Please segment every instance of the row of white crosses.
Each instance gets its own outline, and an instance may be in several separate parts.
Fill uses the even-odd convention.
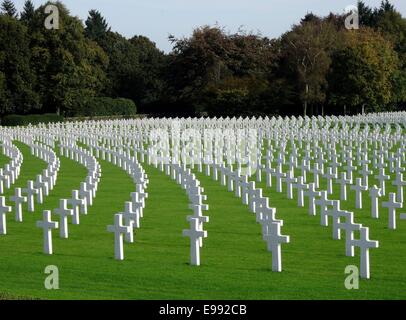
[[[263,190],[255,186],[255,181],[249,181],[248,175],[241,175],[241,168],[233,171],[232,167],[228,168],[223,165],[219,166],[222,178],[220,182],[223,186],[227,184],[229,192],[235,191],[235,196],[242,198],[242,203],[249,206],[250,211],[256,215],[256,222],[260,224],[262,228],[262,233],[263,239],[267,244],[267,248],[272,254],[272,271],[277,272],[282,272],[282,244],[290,243],[290,236],[280,234],[283,226],[283,220],[277,219],[276,216],[276,208],[270,206],[270,199],[263,195]]]
[[[61,239],[69,239],[69,217],[73,225],[80,225],[80,214],[87,215],[89,207],[93,205],[93,200],[96,196],[101,176],[101,167],[95,158],[86,150],[72,143],[60,143],[60,155],[68,157],[72,160],[76,161],[87,168],[87,175],[84,182],[80,182],[80,190],[72,190],[72,197],[68,199],[59,199],[59,207],[51,211],[46,209],[43,213],[43,220],[37,222],[37,227],[43,229],[44,241],[44,254],[53,255],[52,236],[52,229],[59,229],[59,235]],[[52,213],[59,217],[59,222],[52,221]]]
[[[114,224],[107,227],[107,231],[114,233],[115,245],[114,244],[115,260],[124,260],[124,240],[129,243],[134,243],[134,230],[140,228],[141,218],[144,217],[143,212],[145,208],[148,195],[146,191],[149,182],[148,177],[141,165],[137,160],[136,153],[133,153],[129,150],[123,150],[123,148],[117,148],[120,150],[116,150],[111,147],[99,146],[96,141],[90,141],[91,152],[95,152],[97,156],[101,156],[103,160],[106,160],[126,171],[129,176],[131,176],[136,187],[136,191],[130,194],[132,200],[125,203],[123,212],[115,214],[114,219]]]
[[[331,217],[334,238],[341,238],[341,230],[346,232],[346,254],[351,256],[354,246],[361,246],[361,272],[364,277],[369,277],[369,247],[375,247],[379,244],[368,239],[369,230],[354,222],[354,214],[341,209],[339,200],[330,199],[335,183],[340,186],[340,200],[347,200],[347,188],[356,195],[356,208],[363,207],[363,195],[369,191],[373,205],[371,215],[379,218],[379,195],[388,196],[388,201],[382,203],[382,207],[388,208],[390,226],[396,227],[397,209],[403,205],[403,176],[406,145],[403,132],[406,121],[406,113],[386,114],[350,117],[272,118],[155,119],[106,121],[92,121],[81,123],[57,124],[41,129],[39,141],[52,145],[52,134],[62,131],[71,133],[73,138],[89,146],[95,154],[120,166],[127,166],[126,157],[136,148],[135,159],[139,155],[143,163],[145,155],[150,163],[171,174],[175,171],[175,179],[181,176],[180,184],[184,184],[184,177],[187,170],[184,163],[202,171],[202,164],[206,164],[206,173],[213,172],[213,178],[238,193],[256,214],[259,221],[264,220],[262,208],[269,207],[259,189],[244,177],[256,172],[258,181],[265,174],[268,187],[272,186],[275,178],[276,191],[283,192],[286,187],[287,198],[292,198],[297,188],[298,206],[304,206],[305,196],[309,199],[309,214],[316,215],[320,206],[321,224],[327,226]],[[159,138],[159,132],[168,131],[176,132],[180,123],[179,133],[189,136],[189,142],[179,145],[176,135],[170,136],[171,148]],[[374,187],[370,181],[373,177],[372,169],[378,172],[379,187]],[[242,141],[246,142],[241,155],[232,147]],[[396,194],[386,193],[388,183],[396,187]],[[319,190],[324,180],[327,184],[326,190]],[[235,137],[226,141],[222,138],[227,135]],[[359,232],[360,238],[355,240],[355,232]],[[250,130],[255,131],[255,135],[246,134]],[[314,176],[312,181],[308,176],[309,172]],[[296,177],[295,170],[302,173]],[[156,152],[161,158],[154,157]],[[235,170],[229,165],[236,165]],[[243,175],[240,170],[247,170]],[[274,233],[280,236],[279,230]]]
[[[47,162],[48,166],[43,171],[41,175],[37,175],[36,181],[28,181],[26,188],[16,188],[14,195],[10,197],[10,201],[14,203],[15,211],[15,218],[17,222],[23,222],[23,204],[27,202],[27,208],[28,212],[35,212],[35,203],[43,204],[44,199],[54,187],[56,183],[57,175],[60,165],[59,160],[53,150],[44,145],[33,143],[31,139],[26,136],[19,136],[20,140],[30,145],[33,154]],[[4,227],[4,235],[6,232],[5,225]],[[4,205],[5,201],[0,200]],[[5,218],[3,220],[5,223]]]
[[[87,124],[83,125],[78,124],[74,125],[75,129],[79,131],[78,139],[83,143],[89,146],[91,152],[104,160],[109,161],[125,170],[132,176],[137,188],[136,192],[131,194],[132,200],[132,206],[127,202],[125,206],[125,212],[115,216],[115,221],[114,225],[108,226],[108,230],[115,233],[115,253],[116,259],[120,260],[124,259],[123,242],[124,237],[128,242],[133,242],[133,237],[130,222],[134,227],[139,227],[139,219],[145,204],[145,199],[148,195],[145,191],[148,180],[147,176],[138,161],[139,156],[143,162],[147,153],[142,144],[142,140],[132,138],[124,133],[120,135],[110,131],[109,123],[100,123],[95,129],[93,124],[91,125]],[[191,239],[191,265],[200,265],[200,247],[203,245],[202,238],[208,235],[203,229],[203,223],[208,221],[208,217],[202,216],[202,210],[207,210],[209,206],[202,204],[205,196],[200,193],[204,191],[200,184],[190,172],[177,165],[165,166],[161,163],[160,168],[175,179],[187,192],[191,201],[191,209],[193,209],[194,215],[187,218],[191,225],[191,229],[186,232]],[[126,221],[126,216],[132,219],[132,221]],[[92,129],[96,130],[97,134],[92,133]],[[199,243],[199,247],[196,247],[195,243]],[[154,162],[156,166],[159,164]]]
[[[13,144],[11,138],[7,136],[3,136],[1,139],[2,143],[1,145],[3,154],[7,157],[11,159],[9,163],[7,163],[4,167],[0,169],[0,194],[4,194],[5,189],[10,189],[12,185],[16,182],[20,174],[21,168],[23,161],[23,156],[19,149]]]
[[[248,166],[246,174],[242,174],[242,165],[246,160],[241,159],[241,154],[236,154],[237,169],[233,170],[233,165],[226,166],[222,158],[222,152],[216,152],[224,146],[214,143],[213,153],[208,150],[204,150],[203,154],[206,154],[206,166],[205,173],[208,177],[211,171],[213,180],[220,181],[221,185],[226,186],[230,192],[234,191],[236,196],[242,199],[243,204],[248,205],[251,212],[256,215],[256,221],[261,224],[263,240],[266,241],[268,250],[272,253],[272,271],[277,272],[282,272],[282,258],[281,245],[290,242],[290,237],[281,234],[281,228],[283,225],[283,220],[276,219],[276,208],[270,207],[269,198],[265,197],[261,188],[257,188],[254,181],[249,181],[249,176],[252,169]],[[251,144],[252,135],[237,137],[235,141],[247,139],[249,145],[257,145],[254,143]],[[212,145],[208,139],[204,145]],[[229,150],[227,150],[225,156],[230,156]],[[238,132],[237,135],[244,135],[244,132]],[[233,149],[234,146],[228,145],[228,149]],[[234,134],[232,131],[227,134]],[[201,171],[201,165],[198,170]],[[211,158],[211,162],[207,161]],[[210,139],[210,137],[205,138]]]
[[[12,144],[12,140],[8,137],[3,136],[2,139],[3,143],[2,146],[2,150],[4,155],[11,159],[10,163],[6,164],[4,168],[0,170],[0,194],[4,193],[5,189],[9,189],[15,182],[18,178],[20,174],[21,168],[23,161],[23,156],[19,149],[14,145]],[[6,214],[12,211],[12,207],[6,205],[6,200],[4,196],[0,196],[0,235],[6,235],[7,233]]]
[[[328,159],[323,159],[324,152],[320,148],[316,149],[315,155],[311,157],[309,148],[306,149],[301,165],[296,165],[299,161],[295,143],[292,143],[292,149],[288,165],[290,169],[286,173],[282,172],[282,165],[286,154],[284,150],[286,145],[282,143],[276,161],[277,165],[276,169],[271,168],[271,163],[274,158],[271,151],[267,151],[266,163],[267,181],[268,186],[272,185],[271,175],[277,179],[277,191],[282,192],[280,179],[283,178],[286,183],[288,198],[292,199],[292,187],[298,189],[298,206],[304,206],[304,196],[309,196],[309,214],[316,215],[315,204],[319,204],[321,208],[321,225],[327,225],[328,214],[333,215],[333,238],[340,239],[339,231],[342,226],[346,230],[347,250],[347,256],[353,251],[353,245],[361,246],[361,275],[365,278],[369,278],[369,255],[368,248],[377,248],[378,242],[369,240],[368,230],[360,225],[355,225],[353,221],[353,214],[339,209],[340,202],[334,202],[327,199],[328,195],[332,194],[332,183],[334,178],[340,185],[341,200],[347,200],[346,184],[353,184],[353,170],[357,168],[352,165],[352,157],[350,151],[344,168],[348,172],[342,172],[340,179],[336,179],[338,175],[337,168],[342,167],[337,161],[338,155],[329,145],[325,146],[327,149]],[[388,202],[384,202],[382,206],[389,209],[389,228],[393,230],[396,226],[396,215],[395,210],[402,207],[403,195],[402,184],[404,184],[402,174],[403,168],[401,164],[404,156],[404,141],[397,152],[398,156],[394,158],[396,162],[392,169],[396,174],[396,180],[392,183],[398,187],[398,204],[396,200],[396,194],[390,193]],[[362,208],[362,192],[368,191],[368,178],[371,173],[368,169],[368,152],[358,152],[357,157],[358,164],[363,168],[359,171],[363,178],[357,178],[351,188],[356,194],[356,208]],[[377,197],[382,195],[380,189],[375,186],[369,189],[372,200],[372,216],[378,218],[377,210],[378,208]],[[327,185],[327,191],[316,191],[320,184],[319,175],[326,179]],[[306,174],[309,170],[313,173],[314,179],[312,183],[306,183]],[[353,240],[353,231],[360,231],[361,240]],[[293,177],[294,169],[300,169],[302,173],[298,178]],[[386,162],[384,156],[379,162],[375,161],[374,166],[378,167]],[[317,147],[317,135],[310,138],[312,144]],[[324,164],[330,160],[328,169],[324,171]],[[327,208],[334,203],[334,208],[330,212]],[[340,217],[347,220],[345,224],[340,222]],[[315,161],[311,170],[310,160]],[[309,140],[307,146],[311,146]],[[317,196],[321,199],[316,200]]]
[[[193,210],[193,214],[186,218],[190,225],[189,229],[183,230],[183,236],[190,238],[190,264],[196,266],[200,266],[200,250],[203,246],[203,239],[207,238],[208,234],[204,227],[204,223],[209,223],[209,217],[203,215],[203,211],[209,211],[209,206],[202,201],[207,201],[207,195],[204,195],[204,189],[190,168],[188,168],[181,155],[178,151],[180,151],[181,140],[179,135],[180,131],[176,127],[176,132],[170,137],[169,132],[165,130],[157,130],[149,135],[149,143],[148,150],[145,151],[141,148],[138,149],[141,155],[147,154],[148,164],[152,164],[174,180],[186,191],[190,202],[189,208]]]
[[[143,210],[145,207],[145,200],[149,195],[145,192],[148,182],[148,178],[143,169],[129,150],[124,151],[123,146],[112,136],[106,145],[99,145],[98,143],[103,131],[98,131],[96,135],[89,133],[88,128],[86,124],[77,123],[77,125],[66,124],[57,124],[47,129],[46,132],[51,132],[57,136],[66,143],[61,145],[60,153],[66,156],[81,163],[88,160],[90,158],[98,169],[99,174],[95,175],[93,170],[90,170],[85,182],[81,182],[81,189],[73,191],[72,198],[66,201],[62,198],[60,208],[56,210],[58,214],[67,215],[71,215],[70,211],[66,207],[66,203],[75,206],[74,215],[78,215],[78,210],[83,208],[83,213],[87,215],[87,207],[91,206],[97,190],[97,184],[100,179],[101,170],[96,158],[101,156],[103,160],[109,161],[126,171],[132,178],[136,186],[136,192],[131,193],[131,201],[125,203],[124,211],[115,215],[114,225],[108,227],[108,231],[115,233],[115,258],[118,260],[124,260],[124,248],[123,243],[124,235],[126,242],[134,243],[134,235],[133,230],[140,227],[140,220],[143,216]],[[88,150],[81,147],[76,146],[77,142],[87,145]],[[60,220],[67,226],[66,217]],[[61,237],[67,233],[61,230]],[[50,144],[49,138],[44,139]]]
[[[304,156],[304,161],[302,165],[303,176],[298,179],[294,176],[294,171],[297,167],[298,150],[293,150],[287,163],[290,168],[288,172],[283,172],[282,165],[285,164],[285,155],[282,151],[276,159],[277,165],[276,170],[267,165],[264,169],[271,175],[267,178],[267,182],[270,186],[272,179],[270,176],[276,177],[276,187],[278,192],[282,192],[282,182],[286,182],[288,197],[293,198],[293,188],[296,187],[299,193],[298,202],[299,206],[304,206],[304,196],[309,196],[309,213],[313,215],[316,214],[316,200],[320,195],[319,186],[321,177],[327,179],[327,192],[324,198],[325,200],[328,194],[332,193],[334,179],[338,179],[337,174],[337,169],[342,165],[338,163],[338,157],[337,152],[333,152],[331,147],[327,149],[328,159],[324,159],[325,151],[317,149],[313,150],[308,149]],[[359,153],[356,157],[362,165],[361,173],[363,176],[362,182],[368,183],[368,177],[369,171],[366,165],[365,155]],[[212,161],[211,166],[206,166],[206,173],[212,169],[214,179],[217,179],[218,173],[217,163],[221,163],[221,159],[220,160]],[[359,242],[360,245],[369,245],[376,246],[377,242],[369,241],[367,233],[363,231],[359,234],[366,243]],[[349,184],[352,184],[352,177],[354,168],[352,164],[352,158],[350,153],[350,159],[346,162],[351,179]],[[311,171],[315,177],[312,184],[306,182],[306,173]],[[354,191],[359,193],[359,188],[362,184],[360,180],[356,180],[353,187]],[[364,277],[369,277],[369,269],[366,267],[367,263],[362,263],[361,270],[368,270],[368,272],[362,272]],[[281,136],[289,136],[282,131],[277,133],[275,140],[278,141]],[[314,139],[311,133],[307,141],[309,146]],[[325,164],[329,159],[331,167],[324,170]],[[309,120],[304,119],[313,126],[315,119]],[[279,146],[281,150],[285,148],[286,144],[281,143]],[[285,128],[295,128],[295,125],[289,125]],[[302,144],[304,139],[299,137],[299,143]],[[323,213],[322,220],[326,220],[327,216]],[[314,165],[310,167],[311,160],[314,160]],[[330,123],[324,127],[328,128],[332,125]],[[221,174],[223,184],[224,171]],[[260,179],[261,175],[259,173],[256,177]],[[329,131],[325,129],[323,134]],[[194,157],[191,160],[193,166]],[[227,169],[223,165],[223,170]],[[358,203],[357,207],[362,207]],[[206,161],[204,156],[202,160]],[[352,219],[348,217],[349,222]],[[357,196],[360,201],[361,197]],[[367,261],[363,257],[362,260]],[[316,143],[315,147],[318,147]]]
[[[204,189],[200,184],[200,182],[192,172],[186,165],[180,165],[178,159],[175,159],[172,163],[165,155],[170,155],[170,150],[162,148],[165,152],[159,157],[154,158],[153,162],[156,167],[159,165],[160,170],[168,175],[180,185],[186,192],[190,202],[189,209],[193,210],[193,215],[187,216],[186,218],[190,225],[190,229],[185,229],[182,233],[184,237],[189,237],[190,241],[190,264],[194,266],[200,266],[200,250],[203,246],[203,239],[207,238],[208,234],[206,230],[204,230],[204,223],[209,223],[209,216],[203,215],[203,211],[209,211],[209,206],[202,202],[207,201],[207,195],[204,195]],[[152,162],[150,151],[148,154],[148,162]],[[170,145],[166,145],[167,148]]]
[[[34,142],[34,137],[21,131],[17,131],[14,137],[30,146],[31,153],[37,157],[47,162],[47,168],[43,170],[42,174],[37,176],[36,181],[27,181],[27,188],[16,188],[14,195],[10,197],[10,201],[14,203],[15,209],[15,218],[17,222],[23,222],[23,203],[27,203],[27,208],[29,212],[34,212],[35,208],[35,202],[42,204],[44,199],[55,186],[58,172],[60,167],[60,162],[55,153],[50,147]],[[0,222],[0,234],[5,235],[7,233],[5,212],[11,212],[12,208],[6,205],[4,197],[0,197],[0,212],[1,217]],[[22,160],[22,153],[13,148],[14,150],[10,149],[10,155],[15,155],[17,163],[21,166]],[[18,166],[15,172],[18,173],[11,176],[14,178],[18,177],[20,170]],[[43,246],[45,246],[52,251],[52,238],[50,238],[51,243]]]
[[[275,219],[276,209],[269,206],[269,198],[262,196],[262,189],[255,187],[255,182],[248,182],[251,167],[247,169],[247,174],[241,175],[241,165],[250,161],[250,148],[256,145],[255,136],[244,130],[227,130],[226,135],[235,135],[232,139],[228,138],[226,144],[222,138],[225,134],[220,130],[201,131],[195,130],[188,131],[184,129],[184,123],[176,123],[179,121],[174,119],[174,123],[167,123],[166,130],[162,128],[151,132],[148,151],[148,161],[156,166],[160,165],[161,170],[169,173],[172,166],[173,177],[181,184],[184,179],[183,174],[190,175],[190,169],[186,169],[186,164],[194,169],[196,164],[199,172],[203,172],[203,164],[207,165],[204,172],[208,175],[212,174],[213,180],[219,181],[224,186],[228,185],[229,191],[235,191],[237,196],[242,198],[243,203],[249,205],[252,212],[256,214],[257,222],[262,225],[263,237],[268,245],[268,250],[272,252],[272,270],[278,272],[282,271],[281,244],[289,242],[289,237],[280,234],[283,221]],[[243,141],[248,141],[245,145],[248,153],[248,159],[243,159],[240,153],[234,154],[228,150],[223,152],[224,147],[231,149]],[[225,166],[223,159],[225,157],[229,159],[234,157],[237,162],[237,170],[233,171],[232,166]],[[203,144],[199,142],[203,133]],[[183,163],[182,166],[176,163]]]

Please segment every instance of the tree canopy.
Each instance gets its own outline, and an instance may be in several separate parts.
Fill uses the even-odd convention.
[[[112,30],[107,20],[99,10],[90,10],[85,22],[72,15],[62,2],[47,2],[36,8],[31,0],[27,0],[20,14],[11,0],[2,0],[0,11],[0,115],[15,113],[19,114],[52,112],[70,116],[79,115],[91,101],[99,101],[103,97],[132,99],[141,113],[204,115],[307,115],[357,113],[362,111],[397,110],[406,108],[406,20],[388,0],[384,0],[376,9],[358,1],[360,30],[346,30],[344,22],[347,15],[331,13],[324,17],[309,13],[277,39],[271,39],[259,33],[246,32],[242,29],[233,33],[217,25],[197,27],[190,37],[168,37],[174,48],[167,54],[158,49],[154,42],[141,34],[128,38]],[[46,5],[51,3],[59,7],[60,29],[49,30],[44,27]]]

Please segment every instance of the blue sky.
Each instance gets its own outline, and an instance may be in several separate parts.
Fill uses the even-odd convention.
[[[113,31],[117,31],[127,37],[141,34],[149,37],[152,41],[156,42],[158,47],[166,52],[171,51],[171,46],[167,39],[170,33],[178,37],[190,35],[194,28],[207,24],[212,25],[217,23],[233,33],[241,26],[250,31],[259,31],[265,36],[273,38],[279,36],[290,28],[292,24],[297,23],[308,11],[321,15],[327,14],[331,11],[338,13],[343,11],[346,6],[356,4],[356,0],[223,0],[92,0],[63,0],[73,15],[85,20],[90,9],[98,9],[105,16]],[[392,2],[402,14],[406,16],[406,0],[392,0]],[[372,6],[378,6],[381,0],[367,0],[366,3]],[[17,7],[22,8],[24,0],[14,0]],[[34,0],[35,5],[39,5],[45,2],[44,0]]]

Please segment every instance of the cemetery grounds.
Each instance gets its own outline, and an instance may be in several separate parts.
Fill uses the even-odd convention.
[[[406,221],[399,221],[397,231],[388,230],[386,209],[380,208],[381,219],[371,219],[369,196],[364,192],[364,209],[355,209],[355,193],[348,187],[348,201],[341,201],[341,207],[355,213],[356,221],[370,228],[370,238],[380,242],[380,248],[370,250],[371,268],[371,280],[360,280],[359,290],[347,290],[344,285],[346,265],[359,265],[359,251],[353,258],[344,255],[345,241],[332,240],[331,229],[320,226],[320,217],[308,215],[307,197],[303,208],[297,207],[297,191],[293,200],[287,199],[284,185],[283,193],[277,193],[274,186],[267,189],[264,172],[258,185],[270,199],[271,206],[277,208],[277,218],[284,220],[283,234],[290,235],[290,243],[282,246],[283,272],[277,273],[271,271],[272,256],[262,239],[261,230],[249,208],[217,181],[196,170],[194,172],[204,188],[208,198],[210,222],[204,225],[208,235],[201,252],[201,267],[189,266],[189,239],[182,236],[182,230],[189,228],[186,218],[191,212],[186,192],[173,180],[152,165],[141,163],[149,178],[147,202],[140,229],[136,231],[134,244],[124,243],[125,261],[114,260],[113,235],[106,232],[106,226],[112,223],[114,214],[121,211],[134,187],[132,179],[120,168],[99,158],[103,174],[99,184],[97,196],[87,216],[81,216],[81,225],[69,225],[69,239],[60,239],[56,230],[53,237],[54,253],[51,257],[42,253],[42,230],[35,226],[43,210],[57,208],[59,199],[68,197],[86,177],[86,169],[75,161],[60,155],[57,146],[55,150],[61,164],[55,188],[41,206],[36,204],[35,213],[25,213],[23,224],[8,218],[8,235],[0,237],[0,299],[262,299],[406,299]],[[7,199],[11,196],[15,187],[23,187],[46,167],[46,163],[31,154],[28,145],[14,141],[24,157],[20,176],[13,187],[4,193]],[[49,265],[58,266],[60,277],[59,290],[45,290],[44,285],[44,268]],[[330,198],[339,200],[339,184],[334,183],[334,193]],[[0,168],[11,160],[2,154],[0,158]],[[397,190],[387,182],[387,194]],[[325,179],[320,178],[321,190],[326,188]],[[370,185],[379,183],[370,177]],[[308,180],[312,181],[313,175],[308,172]]]

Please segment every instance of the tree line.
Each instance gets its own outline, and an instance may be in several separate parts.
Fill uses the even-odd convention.
[[[167,115],[202,115],[219,116],[352,114],[362,112],[404,109],[406,100],[406,20],[388,0],[382,1],[379,8],[371,8],[362,1],[358,2],[360,30],[346,30],[344,22],[347,16],[332,13],[324,17],[308,14],[288,31],[277,39],[270,39],[260,34],[240,30],[233,34],[218,26],[204,26],[196,29],[190,37],[181,38],[169,37],[174,49],[166,55],[149,39],[142,35],[128,39],[111,29],[106,20],[98,10],[91,10],[85,23],[72,15],[62,2],[53,2],[59,9],[59,30],[48,30],[44,27],[46,3],[36,9],[30,0],[26,1],[22,12],[17,12],[12,0],[4,0],[1,5],[0,24],[0,114],[57,113],[66,116],[82,115],[89,107],[89,101],[100,101],[101,97],[130,99],[135,102],[140,113]]]

